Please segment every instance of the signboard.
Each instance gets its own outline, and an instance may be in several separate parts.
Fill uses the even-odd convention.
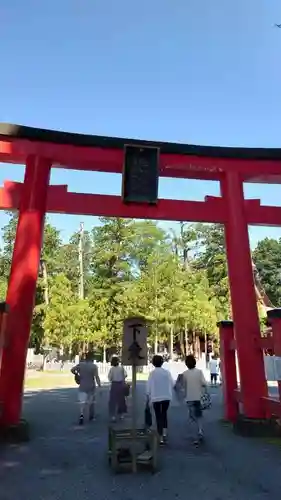
[[[142,366],[147,365],[147,326],[146,322],[144,318],[136,317],[132,317],[124,320],[123,329],[122,356],[122,364],[126,366]]]
[[[122,198],[125,203],[138,203],[157,204],[158,198],[159,163],[159,148],[143,146],[130,145],[126,145],[124,151],[124,161],[122,187]]]

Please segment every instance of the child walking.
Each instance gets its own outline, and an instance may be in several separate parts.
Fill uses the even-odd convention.
[[[203,440],[203,432],[202,415],[201,400],[204,390],[207,384],[203,373],[201,369],[196,368],[196,358],[192,355],[187,355],[185,362],[188,369],[182,374],[182,381],[184,389],[185,398],[189,411],[190,418],[197,426],[198,440],[197,438],[196,442]]]

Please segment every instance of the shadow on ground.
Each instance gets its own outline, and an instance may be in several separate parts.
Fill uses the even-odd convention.
[[[105,500],[113,497],[118,500],[142,500],[147,497],[153,500],[183,499],[218,500],[251,500],[266,499],[270,494],[271,500],[280,499],[281,451],[278,447],[259,441],[242,438],[233,435],[230,427],[221,423],[221,398],[220,389],[212,389],[213,399],[213,408],[207,412],[205,420],[206,444],[200,449],[194,448],[190,441],[191,435],[187,425],[186,409],[174,402],[170,410],[170,437],[168,447],[160,452],[160,471],[153,475],[145,472],[134,475],[113,475],[108,467],[107,456],[107,412],[108,388],[104,387],[97,401],[97,421],[80,428],[77,424],[78,410],[76,389],[62,389],[28,392],[24,399],[24,416],[31,422],[32,438],[29,444],[5,447],[0,450],[0,500],[18,500],[24,498],[28,500],[57,500],[92,499]],[[142,419],[144,396],[144,382],[138,382],[139,413]]]

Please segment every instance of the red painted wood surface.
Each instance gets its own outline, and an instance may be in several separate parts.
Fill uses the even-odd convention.
[[[47,193],[50,174],[50,161],[36,157],[29,157],[27,161],[24,184],[19,205],[19,217],[13,254],[6,301],[10,307],[6,320],[5,343],[2,352],[0,384],[0,398],[1,404],[0,425],[13,425],[18,423],[21,413],[21,406],[26,357],[30,333],[41,249],[47,198]]]

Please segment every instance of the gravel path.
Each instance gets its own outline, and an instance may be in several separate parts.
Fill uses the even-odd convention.
[[[280,499],[281,463],[281,447],[266,444],[262,441],[250,440],[233,435],[229,427],[219,422],[221,415],[221,400],[220,389],[213,389],[213,408],[206,413],[205,431],[207,439],[205,446],[198,450],[191,444],[189,432],[186,425],[185,409],[174,404],[170,410],[170,435],[169,446],[161,451],[161,469],[154,476],[147,472],[137,474],[113,475],[108,467],[106,455],[107,447],[107,388],[104,388],[100,400],[100,412],[96,422],[81,428],[76,425],[77,416],[76,389],[62,389],[25,394],[25,415],[31,423],[34,435],[30,443],[19,446],[11,446],[0,450],[0,500],[79,500],[85,499],[108,500],[112,498],[119,500],[213,500],[254,500],[270,498],[274,500]],[[142,400],[143,382],[138,385],[140,409]]]

